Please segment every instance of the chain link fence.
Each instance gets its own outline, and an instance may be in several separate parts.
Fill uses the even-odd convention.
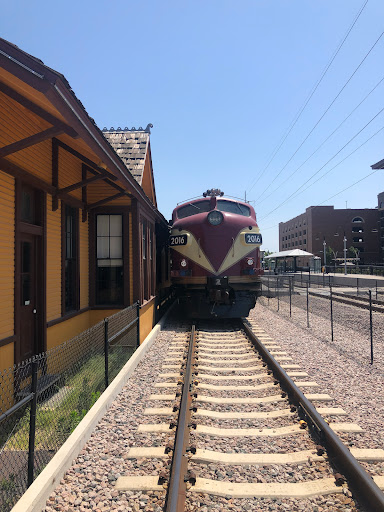
[[[262,304],[276,311],[281,315],[291,319],[297,325],[303,328],[310,328],[315,335],[328,342],[337,344],[339,350],[344,352],[347,357],[352,357],[363,364],[375,362],[379,364],[384,364],[384,348],[383,344],[384,328],[384,302],[380,293],[383,289],[376,286],[368,289],[361,278],[360,283],[350,282],[351,285],[333,283],[329,276],[318,276],[317,280],[310,280],[308,275],[303,276],[298,274],[290,276],[266,276],[262,278],[263,291],[260,300]]]
[[[70,340],[12,368],[0,372],[1,397],[0,402],[0,511],[5,512],[11,509],[16,502],[51,459],[80,422],[104,390],[132,355],[139,343],[139,305],[135,304],[98,323]]]

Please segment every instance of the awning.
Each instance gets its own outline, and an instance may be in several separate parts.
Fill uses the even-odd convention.
[[[283,251],[277,252],[270,255],[264,257],[264,259],[274,259],[281,258],[296,257],[313,256],[313,254],[303,250],[299,249],[293,249],[295,250]]]

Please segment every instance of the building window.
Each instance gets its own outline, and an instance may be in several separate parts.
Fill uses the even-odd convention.
[[[364,242],[364,239],[361,237],[353,237],[353,242],[355,243]]]
[[[41,193],[34,189],[28,186],[23,184],[21,188],[20,215],[20,219],[21,221],[29,224],[40,225],[42,224],[42,212],[41,203],[42,205]]]
[[[364,232],[363,228],[359,227],[353,227],[352,229],[352,233],[362,233]]]
[[[362,223],[365,221],[360,217],[356,217],[352,219],[352,223]]]
[[[142,254],[143,260],[146,260],[147,252],[147,244],[146,246],[147,234],[146,232],[147,228],[146,223],[144,220],[142,223]]]
[[[64,225],[64,242],[63,246],[64,260],[64,296],[63,300],[64,304],[64,313],[65,313],[79,309],[79,277],[78,268],[79,264],[78,245],[78,210],[67,205],[63,205]]]
[[[304,246],[306,243],[306,239],[304,239]]]
[[[123,282],[123,222],[122,215],[113,214],[109,215],[100,214],[96,216],[96,304],[101,305],[119,305],[124,303]]]
[[[306,230],[303,230],[303,235],[306,235]]]

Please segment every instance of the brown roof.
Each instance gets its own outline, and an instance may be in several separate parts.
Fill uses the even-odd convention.
[[[151,124],[149,124],[145,129],[141,128],[137,129],[119,128],[103,129],[103,134],[137,182],[142,186],[142,181],[149,140]]]

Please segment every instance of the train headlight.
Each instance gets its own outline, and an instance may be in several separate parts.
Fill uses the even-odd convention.
[[[216,210],[212,210],[208,215],[208,220],[210,224],[216,226],[216,225],[220,225],[223,221],[223,216],[221,212]]]
[[[187,263],[185,259],[182,259],[180,263],[181,267],[183,267],[183,268],[187,266]]]

